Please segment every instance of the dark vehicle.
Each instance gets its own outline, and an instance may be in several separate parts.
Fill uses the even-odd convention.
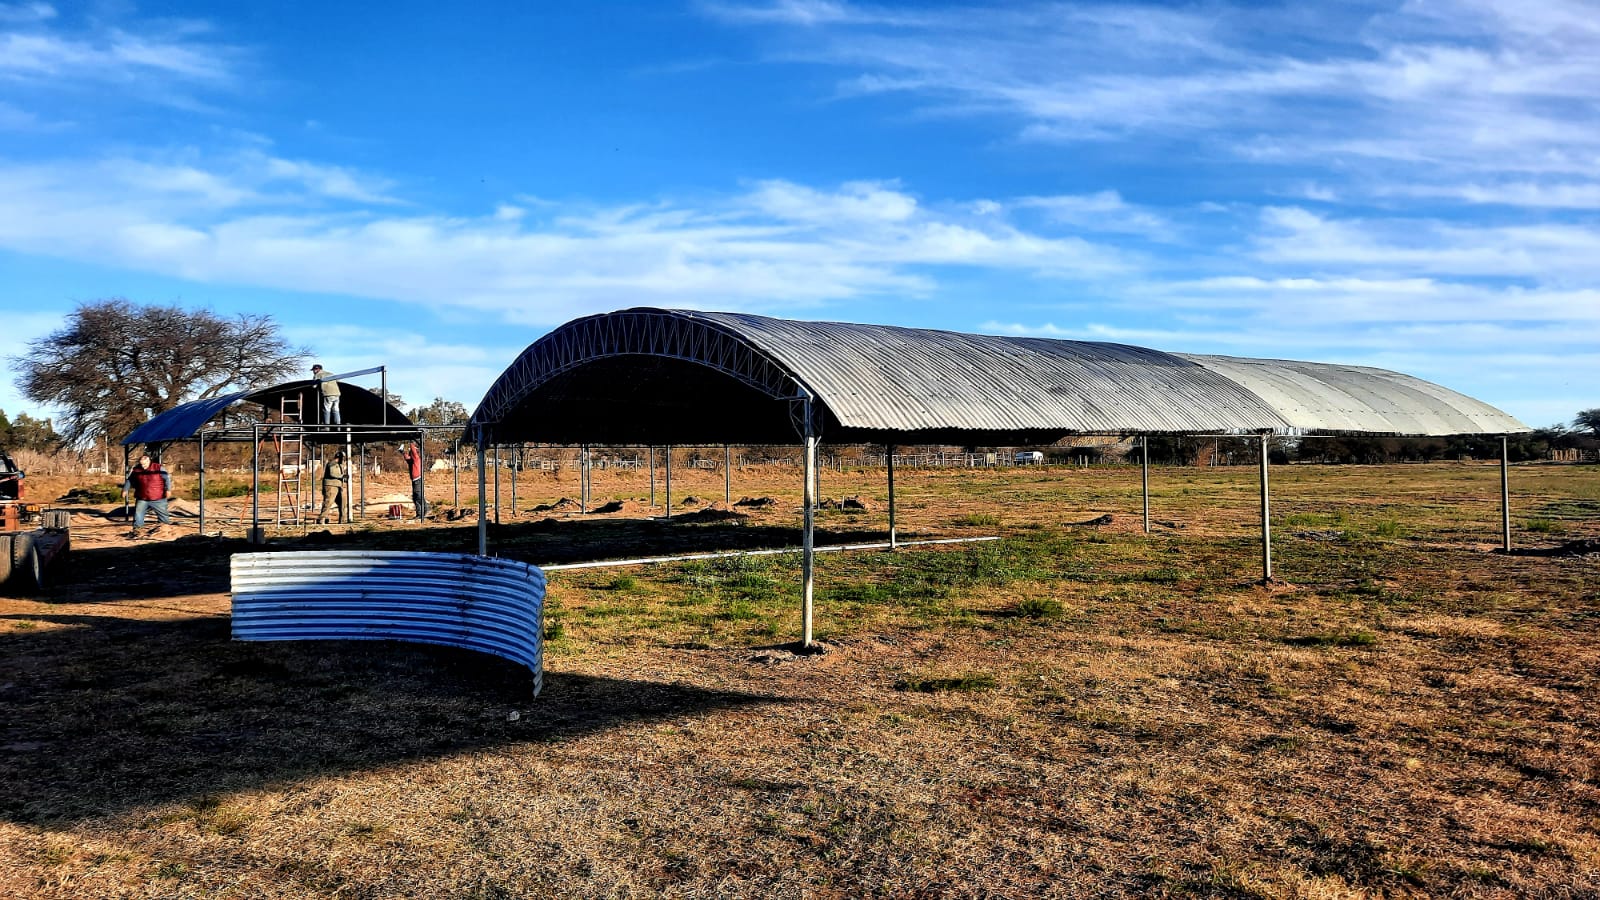
[[[41,589],[45,584],[45,569],[54,558],[66,552],[69,546],[68,512],[64,510],[45,510],[38,505],[25,502],[25,475],[8,454],[0,449],[0,590],[11,593]]]

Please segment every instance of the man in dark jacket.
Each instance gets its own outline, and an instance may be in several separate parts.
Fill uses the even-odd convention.
[[[348,474],[345,454],[342,450],[337,452],[333,460],[325,465],[322,479],[323,501],[318,520],[319,524],[327,524],[330,506],[334,509],[334,520],[339,523],[348,523],[344,494],[344,488]]]
[[[153,462],[147,453],[139,457],[138,464],[129,474],[123,487],[124,497],[131,493],[135,500],[134,527],[129,537],[137,537],[139,529],[143,527],[147,509],[154,509],[160,525],[171,525],[171,520],[166,503],[171,494],[171,475],[157,462]],[[156,527],[152,526],[150,533],[154,533]]]

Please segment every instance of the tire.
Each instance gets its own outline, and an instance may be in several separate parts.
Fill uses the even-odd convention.
[[[6,584],[11,593],[36,591],[43,588],[45,582],[43,561],[33,533],[23,532],[8,536],[9,547],[0,566],[0,584]]]

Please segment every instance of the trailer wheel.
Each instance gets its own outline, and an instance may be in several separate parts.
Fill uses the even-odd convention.
[[[24,532],[8,536],[9,552],[4,554],[0,564],[0,583],[11,582],[10,587],[14,590],[29,590],[42,589],[44,585],[43,561],[34,537],[31,533]]]

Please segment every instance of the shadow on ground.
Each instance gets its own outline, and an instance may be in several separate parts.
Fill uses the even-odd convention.
[[[476,524],[424,526],[386,531],[349,531],[313,530],[301,535],[273,538],[264,546],[253,546],[241,539],[189,536],[169,541],[151,541],[129,546],[76,548],[50,570],[47,589],[37,599],[58,603],[104,603],[118,600],[228,593],[230,556],[236,553],[328,549],[365,549],[476,553]],[[489,553],[538,565],[680,554],[798,547],[801,538],[797,528],[750,524],[743,518],[700,520],[691,516],[665,520],[554,518],[489,526]],[[887,534],[843,521],[818,526],[817,545],[883,541]],[[917,535],[902,530],[901,540],[915,539]]]
[[[546,673],[543,696],[533,700],[527,670],[495,658],[447,648],[383,642],[238,643],[230,641],[228,617],[158,621],[79,615],[5,616],[0,650],[0,817],[14,822],[40,824],[78,820],[232,791],[483,748],[559,742],[634,723],[783,700],[777,698],[659,683]],[[67,627],[31,628],[24,621]]]

